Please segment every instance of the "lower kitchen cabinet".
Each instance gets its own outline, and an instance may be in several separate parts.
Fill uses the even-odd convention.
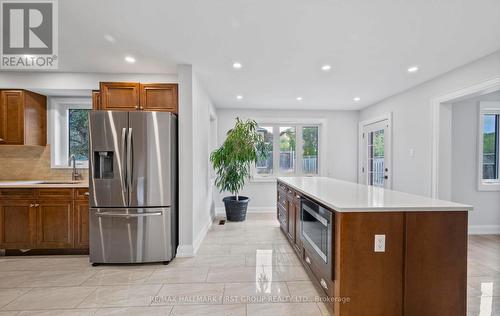
[[[53,189],[0,189],[0,249],[55,249],[88,248],[88,214],[89,210],[88,189],[84,188],[73,189],[69,188]],[[33,197],[33,199],[21,199],[24,197]]]
[[[25,200],[0,200],[0,248],[11,249],[28,249],[33,247],[35,239],[36,227],[36,210],[33,201]]]
[[[36,243],[35,248],[41,248],[51,249],[58,248],[73,248],[73,200],[61,201],[55,201],[41,201],[36,205],[37,213],[37,225],[36,229],[37,233]]]
[[[89,201],[75,201],[74,206],[74,224],[75,222],[74,229],[74,244],[75,248],[89,248]]]

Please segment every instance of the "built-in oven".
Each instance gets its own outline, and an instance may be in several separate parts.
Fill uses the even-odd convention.
[[[331,265],[332,263],[332,257],[333,237],[332,233],[334,216],[333,213],[319,204],[303,196],[301,204],[301,235],[304,243],[304,247],[309,248],[309,252],[313,253],[318,257],[326,264]]]

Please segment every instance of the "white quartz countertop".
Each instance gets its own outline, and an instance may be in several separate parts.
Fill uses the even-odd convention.
[[[88,188],[88,181],[77,181],[55,180],[27,180],[23,181],[0,181],[0,189],[3,188]]]
[[[469,211],[473,210],[473,206],[446,201],[434,199],[416,195],[370,186],[324,177],[279,177],[279,181],[298,191],[339,212],[366,212],[371,211],[376,212],[393,211]]]

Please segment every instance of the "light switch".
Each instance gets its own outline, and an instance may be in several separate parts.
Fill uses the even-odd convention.
[[[409,151],[410,158],[411,157],[415,157],[415,149],[411,148]]]
[[[374,252],[385,252],[385,234],[377,235],[379,234],[376,234],[374,240]]]

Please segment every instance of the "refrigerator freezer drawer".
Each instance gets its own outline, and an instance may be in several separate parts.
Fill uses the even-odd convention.
[[[133,263],[169,261],[174,257],[175,251],[175,230],[172,224],[172,208],[160,208],[112,209],[108,208],[102,209],[90,208],[90,263]]]

